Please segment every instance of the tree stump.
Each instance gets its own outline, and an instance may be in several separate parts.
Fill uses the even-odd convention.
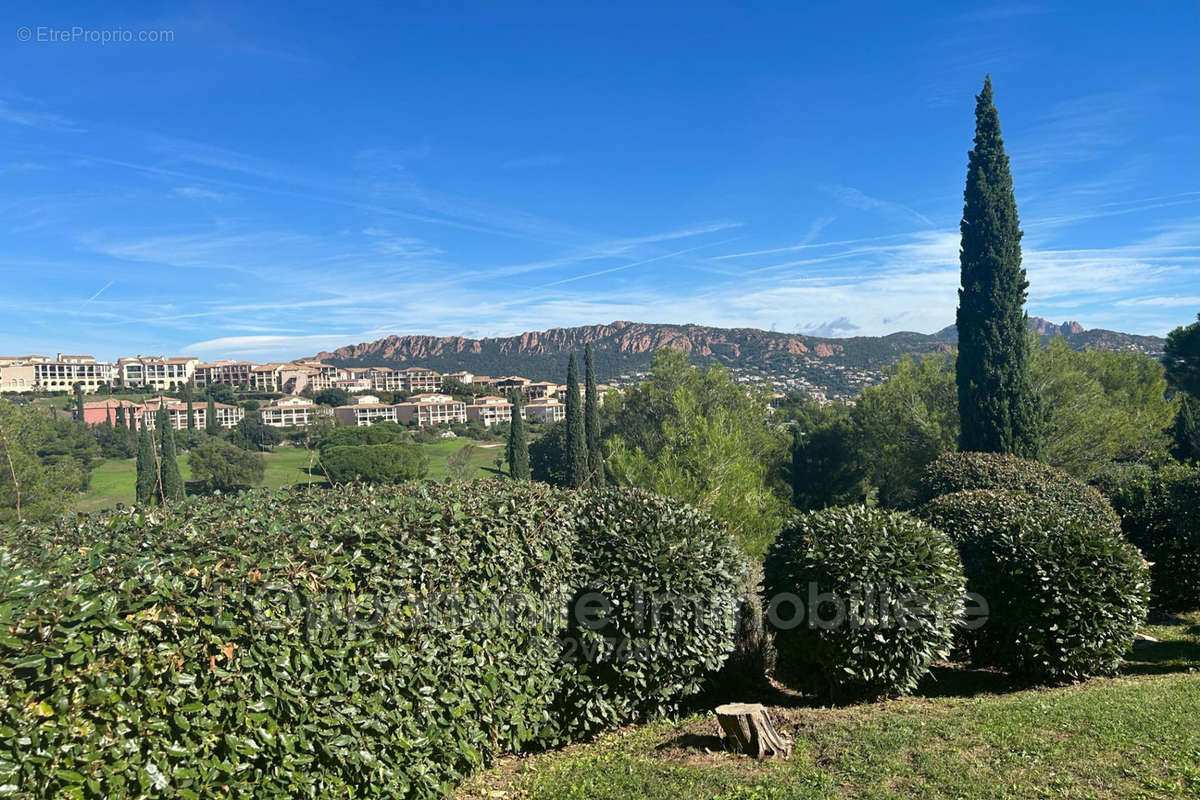
[[[776,730],[767,715],[765,707],[760,704],[731,703],[719,706],[715,710],[723,734],[723,740],[726,750],[736,753],[743,753],[758,759],[775,758],[787,758],[792,752],[792,741]]]

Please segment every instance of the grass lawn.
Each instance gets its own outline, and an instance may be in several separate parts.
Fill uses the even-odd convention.
[[[78,511],[87,512],[115,507],[118,503],[133,504],[136,473],[134,459],[106,459],[93,470],[90,490],[75,504]],[[494,477],[496,473],[494,458],[503,454],[503,445],[486,447],[467,439],[459,438],[423,445],[430,458],[430,479],[444,479],[448,473],[447,461],[450,456],[468,444],[475,444],[470,461],[472,478]],[[264,480],[260,485],[275,488],[308,482],[325,483],[321,474],[310,475],[311,454],[302,447],[279,446],[272,452],[264,454],[266,465]],[[179,463],[184,481],[190,480],[191,476],[186,454],[180,454]]]
[[[134,459],[109,459],[104,461],[93,471],[90,490],[75,504],[78,511],[88,512],[114,507],[119,503],[132,504],[134,500],[134,488],[136,472]],[[275,488],[308,482],[323,483],[325,479],[308,473],[310,453],[302,447],[279,446],[274,452],[264,453],[265,463],[264,481],[259,485]],[[178,461],[184,481],[190,480],[191,475],[186,456],[182,454]]]
[[[422,445],[430,459],[430,467],[429,478],[436,480],[447,477],[448,472],[447,461],[451,455],[459,451],[465,446],[474,445],[470,459],[471,470],[470,476],[474,478],[496,477],[497,472],[495,461],[496,457],[504,457],[504,443],[477,442],[466,438],[456,438]]]
[[[785,800],[807,798],[1200,798],[1200,615],[1199,611],[1148,629],[1161,643],[1133,653],[1121,676],[1061,688],[1008,690],[1000,676],[947,670],[918,697],[839,708],[822,708],[783,694],[772,699],[772,720],[796,742],[794,755],[785,762],[760,762],[722,752],[713,716],[702,715],[605,734],[594,742],[534,756],[508,758],[464,784],[456,795],[459,799],[510,798],[749,800]]]

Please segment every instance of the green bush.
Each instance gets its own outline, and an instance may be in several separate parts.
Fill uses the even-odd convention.
[[[963,609],[964,581],[962,565],[953,543],[941,532],[904,513],[854,505],[797,515],[785,528],[767,556],[764,581],[768,620],[775,634],[777,676],[792,685],[809,690],[826,690],[840,698],[870,698],[911,693],[934,660],[948,656]]]
[[[244,450],[225,441],[208,437],[208,440],[194,447],[187,455],[193,481],[199,482],[206,491],[220,490],[229,491],[252,486],[262,481],[265,471],[265,461],[260,453]]]
[[[1015,491],[977,489],[938,496],[920,509],[921,516],[959,543],[969,591],[982,597],[989,606],[986,620],[966,638],[973,658],[978,664],[996,666],[1031,679],[1054,682],[1075,680],[1115,672],[1146,616],[1149,580],[1140,552],[1122,537],[1118,524],[1110,519],[1107,504],[1087,510],[1090,494],[1084,492],[1072,501]]]
[[[389,484],[422,478],[428,474],[429,462],[428,456],[420,445],[408,443],[324,447],[321,451],[320,464],[331,481],[339,484],[354,481]]]
[[[318,447],[323,451],[331,447],[405,443],[413,442],[413,436],[408,429],[398,423],[387,421],[381,421],[369,426],[342,426],[333,428],[319,443]]]
[[[684,698],[699,691],[732,652],[739,607],[746,588],[746,562],[733,538],[707,515],[683,503],[635,489],[610,489],[578,495],[576,555],[580,585],[563,648],[568,678],[559,705],[566,737],[672,712]]]
[[[1156,607],[1174,611],[1200,609],[1200,468],[1181,465],[1166,466],[1156,471],[1140,465],[1112,464],[1102,471],[1093,482],[1109,499],[1120,515],[1122,529],[1130,540],[1142,550],[1151,564],[1153,602]]]
[[[331,490],[254,491],[219,499],[204,499],[163,512],[117,512],[50,527],[24,527],[0,544],[0,779],[23,796],[427,797],[445,793],[462,776],[487,764],[496,753],[549,734],[552,700],[563,668],[558,660],[562,613],[528,613],[515,620],[485,611],[504,598],[537,599],[554,612],[566,607],[572,559],[569,506],[548,489],[529,483],[478,483],[407,490],[362,486]]]
[[[1099,525],[1119,524],[1119,517],[1099,491],[1067,473],[1042,463],[1004,454],[968,452],[943,454],[927,467],[922,479],[922,500],[927,501],[941,495],[970,490],[1007,490],[1025,492],[1069,508],[1075,514],[1090,515]]]

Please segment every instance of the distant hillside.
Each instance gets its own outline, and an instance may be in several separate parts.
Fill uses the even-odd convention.
[[[619,321],[612,324],[553,329],[500,338],[473,339],[462,337],[395,336],[317,354],[317,358],[339,365],[425,366],[443,372],[464,370],[494,376],[516,374],[539,380],[563,380],[570,351],[580,352],[587,343],[592,343],[601,380],[630,379],[647,368],[656,350],[666,347],[684,350],[697,362],[719,362],[746,379],[769,378],[779,386],[822,390],[837,396],[851,396],[878,379],[883,369],[904,356],[952,351],[957,336],[953,325],[933,335],[902,331],[881,337],[826,338],[742,328],[730,329],[693,325],[670,325]],[[1035,317],[1030,323],[1044,335],[1064,335],[1073,348],[1137,349],[1152,354],[1162,353],[1162,338],[1138,336],[1108,331],[1087,331],[1076,323],[1054,324]]]

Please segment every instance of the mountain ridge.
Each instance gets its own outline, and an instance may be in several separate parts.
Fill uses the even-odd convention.
[[[953,324],[931,335],[903,330],[884,336],[822,337],[745,328],[722,328],[692,324],[643,323],[619,320],[612,323],[524,332],[515,336],[474,338],[460,336],[394,335],[318,353],[315,357],[338,365],[424,366],[443,372],[464,371],[495,376],[517,374],[536,380],[559,380],[565,374],[568,354],[592,343],[598,372],[602,380],[631,379],[648,367],[654,352],[666,346],[682,350],[698,363],[722,363],[744,379],[765,378],[785,387],[824,391],[833,396],[851,396],[880,377],[884,369],[904,356],[952,351],[958,335]],[[1078,322],[1053,323],[1038,317],[1030,317],[1030,326],[1045,338],[1062,334],[1073,347],[1137,351],[1160,355],[1164,340],[1158,337],[1134,335],[1100,329],[1085,329]]]

